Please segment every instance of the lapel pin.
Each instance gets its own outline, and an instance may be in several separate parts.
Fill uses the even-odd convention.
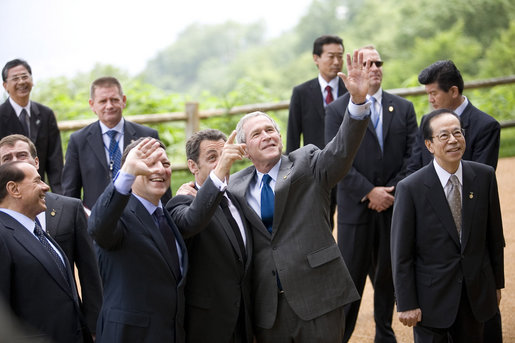
[[[469,198],[472,199],[474,198],[474,193],[472,192],[469,193]]]
[[[56,213],[55,209],[52,209],[52,212],[51,210],[50,214],[53,218],[56,214]]]
[[[287,175],[286,175],[282,178],[286,180],[287,179]]]
[[[393,106],[389,106],[389,112],[393,112],[394,108]]]

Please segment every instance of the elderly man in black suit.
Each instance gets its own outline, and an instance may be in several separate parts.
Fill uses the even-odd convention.
[[[8,305],[20,322],[28,327],[27,335],[34,340],[45,338],[57,343],[92,342],[92,337],[82,318],[77,290],[75,286],[72,270],[65,253],[54,240],[43,231],[37,217],[39,213],[46,210],[45,193],[50,189],[42,180],[36,168],[28,162],[15,161],[0,165],[0,296],[3,302]]]
[[[0,139],[11,134],[22,134],[30,138],[35,145],[39,154],[39,172],[43,179],[47,178],[53,193],[62,194],[61,177],[63,166],[63,157],[60,134],[54,113],[50,108],[29,99],[33,84],[31,67],[25,60],[16,59],[6,63],[2,71],[3,85],[10,97],[0,106]]]
[[[156,130],[125,120],[122,115],[127,100],[120,83],[115,77],[101,77],[93,82],[91,86],[89,105],[93,112],[97,115],[99,120],[72,134],[68,144],[62,178],[63,194],[72,197],[79,198],[83,197],[83,202],[86,209],[91,209],[100,195],[115,176],[120,167],[121,155],[127,145],[141,137],[150,137],[159,138]],[[169,200],[172,192],[168,191],[163,199],[165,201]]]
[[[81,306],[82,312],[87,321],[90,331],[94,333],[102,301],[102,288],[95,254],[93,250],[92,241],[87,231],[87,219],[81,200],[47,192],[45,200],[47,209],[37,215],[43,230],[47,232],[59,245],[66,255],[71,266],[77,267],[81,291]],[[34,144],[26,136],[15,134],[4,137],[0,141],[0,165],[13,161],[25,161],[39,169],[39,161]]]
[[[405,325],[414,327],[415,343],[436,342],[484,342],[483,332],[484,322],[491,318],[497,310],[504,285],[503,251],[505,246],[495,172],[493,168],[485,164],[462,160],[466,146],[464,133],[457,115],[448,109],[439,109],[428,114],[422,128],[427,149],[434,155],[434,161],[398,183],[393,213],[391,245],[392,263],[399,320]]]
[[[376,325],[375,342],[397,342],[391,326],[394,306],[394,297],[389,248],[390,242],[390,225],[395,186],[405,176],[407,165],[415,139],[417,127],[415,111],[411,102],[382,90],[383,62],[377,50],[372,46],[365,46],[358,51],[363,52],[363,58],[371,62],[368,94],[366,98],[372,101],[372,115],[363,140],[349,172],[337,186],[338,221],[338,245],[358,291],[362,296],[368,272],[374,287],[374,317]],[[349,95],[347,94],[326,107],[326,141],[330,141],[336,134],[345,114],[349,101]],[[345,307],[346,317],[344,343],[350,339],[358,316],[361,299]]]
[[[421,71],[418,77],[420,83],[424,85],[431,105],[434,109],[446,108],[454,111],[459,117],[466,136],[466,148],[463,155],[463,159],[488,164],[495,169],[497,165],[500,142],[500,124],[492,117],[474,106],[463,94],[464,82],[460,72],[451,60],[442,60],[434,63]],[[408,166],[408,172],[412,173],[431,162],[433,158],[425,146],[423,133],[420,129],[417,135],[416,142],[414,146],[412,157]],[[499,309],[494,317],[485,324],[485,341],[492,343],[502,343],[502,323]],[[424,124],[426,117],[421,118],[420,128]]]
[[[94,240],[104,289],[104,299],[97,327],[97,343],[163,342],[183,343],[185,339],[184,330],[184,290],[188,261],[185,244],[176,226],[167,211],[163,211],[161,198],[170,187],[171,166],[162,143],[152,138],[147,137],[135,141],[127,147],[122,158],[122,166],[113,183],[109,184],[94,206],[88,224],[88,229]]]
[[[185,324],[187,342],[216,342],[252,343],[251,300],[250,270],[252,263],[252,238],[240,204],[226,189],[231,166],[235,160],[241,160],[244,155],[244,147],[233,143],[236,132],[232,134],[227,142],[224,134],[218,130],[208,129],[197,133],[188,139],[186,146],[189,170],[195,175],[195,182],[182,186],[188,188],[195,197],[188,195],[177,195],[168,202],[167,208],[186,241],[190,261],[187,284],[185,289],[186,299],[186,311]]]

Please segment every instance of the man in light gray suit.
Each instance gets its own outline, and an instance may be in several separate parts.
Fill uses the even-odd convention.
[[[339,73],[351,95],[351,104],[339,131],[335,138],[322,150],[310,144],[292,152],[287,156],[282,156],[281,136],[275,122],[266,113],[256,112],[248,114],[241,119],[236,128],[238,143],[245,144],[246,154],[254,165],[230,176],[229,190],[243,206],[244,214],[252,225],[254,241],[254,263],[253,288],[255,331],[257,342],[341,342],[344,328],[344,305],[358,299],[358,295],[331,231],[329,210],[331,189],[349,170],[367,126],[370,103],[366,100],[370,63],[363,62],[363,54],[355,51],[353,59],[347,55],[348,76]]]

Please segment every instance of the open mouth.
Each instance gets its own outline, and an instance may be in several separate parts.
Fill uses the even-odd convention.
[[[164,182],[164,178],[160,177],[153,177],[155,178],[150,178],[150,181],[153,182]]]

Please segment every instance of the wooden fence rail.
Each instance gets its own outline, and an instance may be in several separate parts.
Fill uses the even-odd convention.
[[[226,115],[239,115],[249,113],[255,111],[271,112],[281,110],[285,110],[289,108],[289,100],[272,103],[252,104],[234,107],[230,109],[212,109],[199,111],[198,103],[194,102],[187,102],[185,112],[177,112],[153,114],[144,114],[128,116],[126,118],[131,121],[142,124],[154,124],[177,121],[186,121],[186,135],[189,136],[198,130],[200,120],[212,117]],[[515,75],[510,76],[465,82],[465,89],[475,89],[515,83]],[[90,119],[61,121],[57,123],[61,131],[75,131],[97,120],[95,117]],[[424,87],[413,87],[411,88],[401,88],[388,90],[388,92],[404,97],[409,96],[425,95],[425,91]],[[501,122],[501,128],[515,127],[515,120]]]

